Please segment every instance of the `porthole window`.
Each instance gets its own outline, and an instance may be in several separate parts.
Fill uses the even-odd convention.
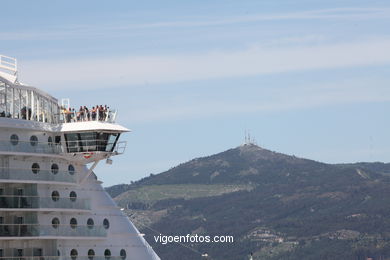
[[[74,218],[73,217],[70,221],[70,225],[72,229],[75,229],[77,226],[77,220]]]
[[[19,139],[17,135],[16,134],[12,134],[10,138],[10,141],[12,145],[17,145],[19,141]]]
[[[120,251],[120,255],[121,259],[124,259],[122,260],[126,259],[127,253],[126,255],[126,250],[125,249],[121,249]]]
[[[38,142],[38,140],[37,136],[34,135],[30,137],[30,142],[31,146],[36,146]]]
[[[110,259],[111,255],[111,251],[108,249],[107,248],[104,252],[105,259]]]
[[[53,201],[58,201],[60,197],[60,195],[58,191],[53,191],[51,195]]]
[[[73,202],[76,201],[77,197],[77,195],[75,191],[71,191],[69,196],[71,201]]]
[[[89,249],[88,252],[88,258],[89,260],[93,260],[93,259],[95,255],[95,253],[93,249]]]
[[[53,218],[52,220],[52,224],[53,228],[58,228],[58,227],[60,223],[59,219],[57,218]]]
[[[94,222],[92,218],[89,218],[87,221],[87,226],[90,230],[91,229],[94,227]]]
[[[68,171],[70,175],[74,175],[75,171],[75,170],[74,166],[70,164],[68,167]]]
[[[51,171],[53,174],[57,174],[59,170],[59,169],[58,165],[54,163],[54,165],[53,163],[51,167]]]
[[[103,225],[105,229],[108,229],[110,225],[109,221],[107,220],[109,219],[104,219],[103,221]]]
[[[76,249],[72,249],[70,253],[70,256],[72,260],[76,260],[78,255],[78,251]]]
[[[48,139],[48,145],[51,146],[53,145],[53,140],[51,136],[49,136]]]
[[[40,170],[40,167],[38,163],[33,163],[32,166],[32,171],[34,174],[38,174]]]

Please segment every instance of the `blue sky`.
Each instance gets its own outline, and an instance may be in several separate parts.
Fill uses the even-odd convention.
[[[366,161],[390,161],[389,107],[390,103],[390,3],[386,1],[223,1],[2,1],[2,22],[0,26],[0,53],[18,58],[21,81],[41,88],[58,98],[70,98],[73,106],[106,104],[119,110],[118,122],[134,131],[122,138],[128,141],[126,154],[114,158],[113,166],[100,164],[96,171],[106,186],[138,179],[151,173],[158,173],[196,157],[208,155],[238,146],[243,142],[245,130],[249,130],[261,147],[285,153],[331,163]]]

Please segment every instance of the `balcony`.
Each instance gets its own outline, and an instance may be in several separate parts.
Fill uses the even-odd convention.
[[[22,196],[0,195],[0,209],[61,209],[84,210],[91,210],[90,204],[90,199],[76,198],[42,197],[34,196]]]
[[[33,173],[31,169],[4,168],[0,168],[0,183],[2,179],[3,180],[16,181],[41,182],[56,182],[75,183],[77,182],[76,175],[73,171],[72,174],[67,171],[58,171],[54,174],[52,170],[45,170],[39,169],[38,173]]]
[[[0,224],[0,238],[11,237],[35,237],[39,238],[50,237],[104,237],[107,235],[106,230],[103,226],[80,226],[72,227],[69,225],[55,225],[57,226],[50,225],[28,224]]]
[[[11,152],[35,153],[50,154],[58,154],[62,153],[62,148],[60,144],[57,144],[45,142],[30,141],[8,140],[0,140],[0,151]]]
[[[73,256],[75,257],[67,256],[11,256],[8,257],[6,256],[4,257],[0,257],[0,260],[122,260],[126,259],[126,257],[118,256]]]
[[[100,112],[99,109],[95,110],[89,109],[91,110],[84,110],[78,111],[67,109],[62,108],[61,110],[60,117],[60,122],[63,123],[83,122],[94,121],[111,123],[115,123],[115,120],[117,115],[117,111],[115,110],[111,110],[108,108],[101,108]]]

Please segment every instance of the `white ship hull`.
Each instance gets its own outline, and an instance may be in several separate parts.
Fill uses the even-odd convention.
[[[84,259],[129,260],[160,259],[128,218],[105,191],[93,171],[99,161],[121,153],[119,138],[120,134],[129,130],[114,123],[108,112],[102,117],[94,120],[90,118],[77,122],[76,115],[67,118],[54,98],[34,88],[18,84],[16,74],[0,72],[0,259]]]

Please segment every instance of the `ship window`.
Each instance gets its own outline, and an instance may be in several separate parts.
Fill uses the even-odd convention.
[[[61,254],[59,250],[57,250],[57,256],[61,256]]]
[[[71,201],[73,202],[76,201],[77,197],[77,195],[75,191],[71,191],[69,196]]]
[[[60,197],[60,195],[58,191],[53,191],[51,195],[53,201],[58,201]]]
[[[68,167],[68,171],[70,175],[74,175],[75,171],[75,170],[74,166],[70,164]]]
[[[60,223],[59,219],[57,218],[53,218],[52,220],[52,224],[53,228],[58,228],[58,227]]]
[[[38,163],[33,163],[32,166],[32,171],[34,174],[38,174],[40,170],[40,167]]]
[[[75,218],[71,218],[70,223],[71,228],[74,229],[77,227],[77,220]]]
[[[15,134],[13,134],[12,136],[11,134],[10,141],[12,145],[17,145],[19,141],[19,139],[17,135]]]
[[[38,140],[37,136],[34,135],[30,137],[30,142],[31,146],[36,146],[38,142]]]
[[[87,152],[93,152],[97,151],[108,152],[112,152],[119,137],[120,133],[114,133],[92,132],[86,132],[82,133],[73,133],[65,134],[65,138],[67,146],[68,153]]]
[[[103,225],[105,229],[108,229],[110,225],[109,221],[107,220],[109,219],[104,219],[103,221]]]
[[[111,251],[108,249],[107,248],[104,252],[105,259],[110,259],[111,255]]]
[[[59,169],[58,165],[54,163],[54,165],[53,163],[51,167],[51,171],[53,174],[57,174],[59,170]]]
[[[72,260],[76,260],[78,255],[78,251],[76,249],[72,249],[70,253],[71,258]]]
[[[127,253],[126,255],[126,250],[125,249],[121,249],[120,252],[120,256],[122,259],[126,259]]]
[[[95,253],[93,249],[89,249],[88,252],[88,258],[89,260],[93,260],[93,259],[95,255]]]
[[[51,146],[53,145],[53,140],[51,136],[49,136],[48,139],[48,145]]]
[[[90,229],[92,229],[94,225],[94,222],[92,218],[89,218],[87,221],[87,227]]]

